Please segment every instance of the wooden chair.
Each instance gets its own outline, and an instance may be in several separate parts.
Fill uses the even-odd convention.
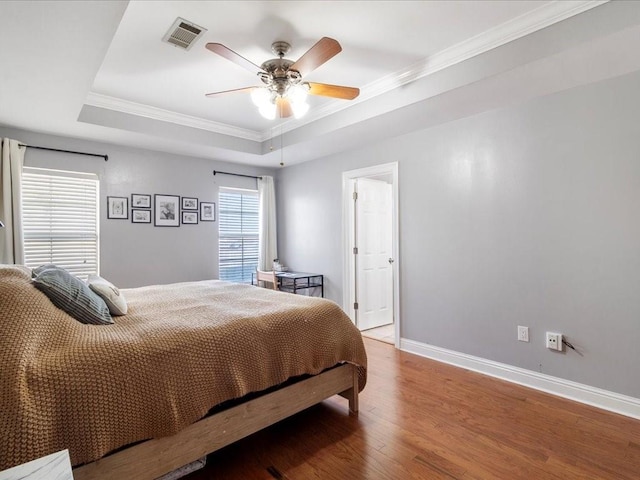
[[[272,288],[274,290],[278,290],[278,281],[276,275],[274,271],[264,271],[256,270],[256,281],[258,286],[260,286],[260,281],[262,284],[265,288]],[[271,287],[266,286],[267,283],[271,284]]]

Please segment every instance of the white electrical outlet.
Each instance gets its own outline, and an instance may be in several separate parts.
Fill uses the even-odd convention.
[[[529,327],[523,326],[518,326],[518,341],[525,342],[529,342]]]
[[[562,333],[546,332],[546,348],[553,350],[559,351],[563,351],[562,337]]]

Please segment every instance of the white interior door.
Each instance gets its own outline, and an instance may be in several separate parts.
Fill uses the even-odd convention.
[[[360,330],[364,330],[393,323],[393,281],[392,248],[393,204],[392,185],[382,181],[365,178],[359,178],[354,182],[357,194],[355,221],[355,240],[357,251],[355,255],[357,316],[357,324]]]

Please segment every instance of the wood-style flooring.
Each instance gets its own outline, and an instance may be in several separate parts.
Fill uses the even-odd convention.
[[[231,480],[316,479],[337,480],[436,479],[525,479],[530,480],[557,479],[640,480],[640,421],[597,409],[503,381],[396,350],[392,345],[365,338],[369,364],[368,383],[360,397],[360,413],[357,418],[348,416],[346,400],[335,397],[221,450],[209,456],[207,468],[187,476],[184,480],[227,479]]]

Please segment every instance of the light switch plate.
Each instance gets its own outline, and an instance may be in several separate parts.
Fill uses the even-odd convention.
[[[518,326],[518,340],[522,342],[529,342],[529,327],[525,326]]]

